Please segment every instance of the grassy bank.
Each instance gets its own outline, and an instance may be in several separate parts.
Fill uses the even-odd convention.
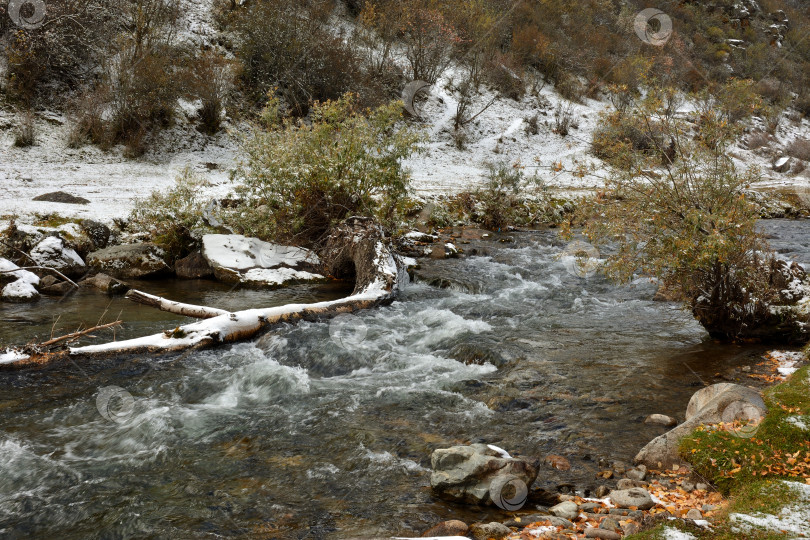
[[[734,426],[702,427],[681,442],[681,455],[693,466],[695,472],[705,477],[729,498],[729,504],[712,524],[712,530],[701,530],[675,521],[664,523],[643,533],[627,537],[635,540],[646,539],[690,538],[676,535],[675,528],[696,538],[731,539],[761,539],[805,537],[810,531],[810,411],[810,366],[798,370],[784,381],[765,390],[764,397],[769,412],[759,426]]]

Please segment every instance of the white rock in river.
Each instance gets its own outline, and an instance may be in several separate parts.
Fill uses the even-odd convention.
[[[312,272],[320,263],[318,257],[312,252],[303,248],[279,245],[240,235],[209,234],[202,238],[202,254],[212,268],[217,279],[225,282],[246,284],[256,286],[276,287],[293,282],[323,280],[325,276]]]
[[[0,271],[5,280],[14,280],[5,285],[0,293],[0,300],[12,302],[26,302],[36,300],[40,296],[35,287],[39,282],[39,277],[32,273],[25,270],[21,270],[17,265],[6,259],[0,258]]]
[[[82,275],[86,270],[86,265],[76,251],[66,245],[61,237],[49,236],[39,242],[31,251],[30,256],[41,266],[54,269],[70,277],[77,277]]]

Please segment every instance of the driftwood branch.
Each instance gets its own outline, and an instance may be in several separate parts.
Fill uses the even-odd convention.
[[[78,288],[78,285],[62,273],[57,270],[53,268],[41,266],[28,266],[24,267],[19,267],[15,269],[11,270],[6,270],[0,271],[0,274],[9,273],[13,273],[22,270],[27,270],[25,271],[34,270],[49,271],[54,273],[64,280],[70,284],[75,288]]]
[[[42,348],[51,346],[63,341],[73,341],[78,338],[98,330],[109,328],[122,325],[122,321],[118,320],[113,322],[95,326],[84,330],[54,338],[42,343],[37,346]]]
[[[125,298],[137,303],[155,308],[167,312],[184,316],[202,319],[207,319],[231,313],[225,310],[204,306],[200,306],[182,303],[170,300],[143,292],[138,290],[132,289],[125,294]]]

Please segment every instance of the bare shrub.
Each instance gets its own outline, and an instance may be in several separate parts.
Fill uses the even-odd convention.
[[[486,80],[503,96],[519,101],[525,94],[526,86],[519,67],[510,55],[506,55],[498,53],[491,58],[484,68]]]
[[[575,124],[573,108],[573,104],[569,102],[566,103],[560,102],[555,111],[554,117],[555,123],[554,132],[563,137],[565,137],[569,134],[570,128]]]
[[[801,161],[810,161],[810,140],[797,138],[786,147],[787,154]]]
[[[296,115],[306,115],[312,102],[339,98],[344,93],[358,89],[361,73],[361,59],[351,46],[325,28],[321,20],[325,2],[302,3],[285,0],[257,0],[243,5],[231,14],[230,22],[237,35],[239,56],[243,65],[243,79],[252,98],[258,101],[264,99],[269,88],[278,87],[280,93]]]
[[[47,0],[47,16],[44,27],[32,30],[19,29],[12,24],[5,30],[0,22],[0,38],[7,61],[8,93],[11,98],[30,106],[35,101],[50,103],[85,80],[103,56],[118,24],[110,24],[111,14],[118,13],[110,8],[110,0]],[[0,10],[0,20],[7,21],[5,2]]]
[[[200,130],[205,133],[213,135],[219,130],[225,100],[232,88],[235,71],[235,62],[226,59],[222,56],[213,51],[207,51],[193,60],[190,72],[190,83],[189,94],[193,97],[201,100],[202,105],[198,113],[200,121]]]
[[[585,95],[586,89],[578,77],[564,72],[557,81],[555,86],[559,94],[567,100],[578,103],[582,101],[583,96]]]
[[[69,105],[68,112],[68,119],[71,125],[67,143],[70,148],[78,148],[88,143],[100,143],[105,140],[106,127],[102,118],[106,105],[102,93],[85,88]]]
[[[34,145],[36,141],[35,131],[34,116],[29,110],[21,116],[19,124],[15,130],[14,139],[14,146],[19,147],[26,147]]]
[[[764,147],[768,147],[772,144],[773,138],[770,134],[762,131],[758,131],[749,135],[746,140],[746,145],[748,149],[752,150],[756,150]]]
[[[414,80],[423,80],[433,84],[442,74],[449,65],[453,48],[461,41],[456,31],[446,20],[440,11],[418,7],[414,8],[405,4],[405,11],[403,19],[403,37],[406,48],[405,55],[411,69],[410,77]]]

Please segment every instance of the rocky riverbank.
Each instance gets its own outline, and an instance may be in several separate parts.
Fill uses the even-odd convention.
[[[658,438],[668,443],[652,441],[649,446],[657,450],[660,456],[673,458],[666,467],[659,460],[657,469],[639,462],[650,460],[652,450],[645,448],[637,455],[635,467],[619,462],[601,464],[605,467],[598,475],[603,483],[591,494],[576,489],[571,493],[550,493],[531,486],[538,474],[540,460],[510,455],[504,450],[492,445],[461,446],[436,451],[433,456],[431,484],[436,496],[462,502],[494,505],[508,512],[509,518],[501,521],[469,524],[459,520],[444,521],[425,531],[423,537],[465,537],[477,540],[515,540],[592,538],[614,540],[654,528],[677,526],[677,530],[686,535],[691,530],[697,534],[710,533],[715,519],[724,517],[728,501],[707,478],[698,473],[678,455],[679,441],[698,426],[707,425],[730,432],[738,437],[750,437],[764,417],[767,410],[758,389],[731,383],[719,383],[696,392],[686,410],[686,422]],[[744,376],[753,383],[781,381],[806,361],[802,354],[777,352],[767,354],[760,364],[728,377]],[[548,456],[544,462],[556,468],[571,467],[562,456]],[[674,420],[662,415],[651,415],[647,420],[667,425]]]

